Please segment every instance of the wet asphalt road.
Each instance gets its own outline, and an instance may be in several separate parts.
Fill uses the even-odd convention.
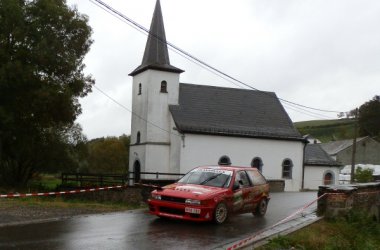
[[[239,215],[231,218],[224,224],[220,226],[209,223],[197,223],[160,219],[148,214],[146,210],[140,210],[100,215],[81,216],[63,220],[23,225],[0,227],[0,249],[214,249],[251,235],[255,232],[273,225],[307,203],[315,199],[317,195],[316,192],[306,192],[302,193],[271,193],[272,198],[269,204],[267,213],[264,218],[257,218],[250,214]]]

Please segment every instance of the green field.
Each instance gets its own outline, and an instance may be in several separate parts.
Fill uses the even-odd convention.
[[[328,142],[332,140],[338,140],[349,139],[353,138],[354,130],[354,123],[352,119],[337,119],[335,120],[314,120],[310,121],[298,122],[294,123],[294,124],[301,134],[304,135],[308,134],[319,140],[323,142]]]

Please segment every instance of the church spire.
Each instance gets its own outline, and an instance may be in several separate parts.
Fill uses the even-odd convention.
[[[161,9],[160,0],[157,0],[155,8],[153,15],[149,33],[142,62],[140,66],[135,69],[130,75],[133,76],[138,74],[148,69],[153,69],[162,71],[166,71],[178,73],[182,73],[184,71],[171,65],[170,64],[168,50],[166,40],[163,18]]]

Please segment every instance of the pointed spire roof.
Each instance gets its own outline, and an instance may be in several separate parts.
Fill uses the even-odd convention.
[[[168,51],[166,40],[163,18],[160,4],[160,0],[157,0],[155,8],[153,15],[149,33],[142,62],[140,66],[138,67],[131,73],[129,75],[133,76],[138,74],[148,69],[152,69],[171,72],[180,73],[184,72],[184,71],[171,65],[170,64],[169,56]]]

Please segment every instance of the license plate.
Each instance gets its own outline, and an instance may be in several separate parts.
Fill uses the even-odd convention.
[[[188,207],[185,207],[185,212],[190,213],[196,214],[200,214],[201,213],[201,209]]]

